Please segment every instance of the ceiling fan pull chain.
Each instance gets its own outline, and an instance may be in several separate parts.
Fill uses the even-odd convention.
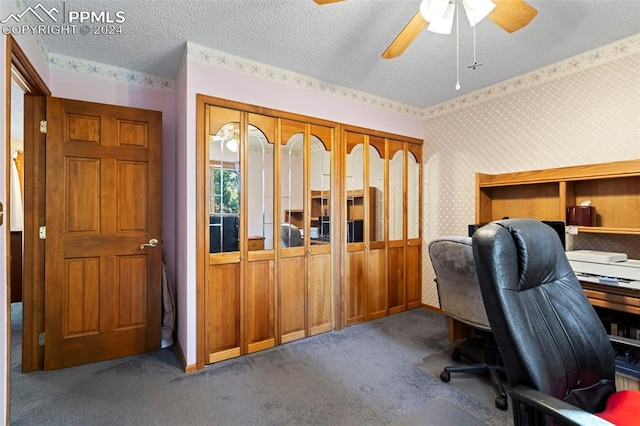
[[[457,0],[456,2],[455,8],[456,22],[456,70],[457,80],[455,88],[456,90],[460,90],[460,81],[459,74],[460,76],[459,69],[460,69],[459,62],[459,10],[458,6],[459,2]]]
[[[476,11],[474,7],[473,12],[473,21],[476,22],[476,25],[474,25],[473,26],[473,63],[467,67],[474,70],[479,66],[483,64],[477,62],[476,55],[476,26],[477,24],[476,19],[475,13]]]

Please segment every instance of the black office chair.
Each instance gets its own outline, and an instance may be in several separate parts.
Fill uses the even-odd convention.
[[[437,239],[430,242],[429,247],[429,253],[435,273],[440,306],[446,315],[456,320],[473,327],[476,333],[470,340],[476,340],[480,338],[482,353],[478,355],[470,341],[457,342],[452,355],[453,361],[458,361],[463,357],[476,364],[444,367],[440,377],[444,382],[449,382],[451,373],[459,373],[488,374],[492,386],[496,394],[495,405],[500,409],[505,411],[508,407],[507,396],[500,378],[500,356],[491,332],[489,322],[485,312],[474,263],[470,237],[451,236]]]
[[[511,219],[491,223],[477,230],[472,238],[475,263],[486,310],[493,333],[500,349],[510,388],[515,425],[570,424],[609,424],[604,418],[616,424],[640,424],[640,392],[625,391],[616,393],[615,378],[615,354],[604,327],[585,294],[568,261],[556,232],[545,224],[533,219]]]
[[[281,225],[281,237],[282,247],[295,247],[302,246],[303,244],[302,236],[299,227],[289,223],[285,223]]]

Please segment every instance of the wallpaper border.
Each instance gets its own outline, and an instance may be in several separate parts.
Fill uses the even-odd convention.
[[[79,73],[84,75],[101,77],[105,79],[157,89],[162,89],[171,91],[175,91],[175,84],[176,80],[136,71],[131,70],[115,66],[58,54],[49,54],[48,61],[51,68]]]
[[[187,57],[197,62],[225,69],[303,88],[313,90],[327,94],[341,97],[350,101],[355,101],[387,110],[403,114],[419,117],[423,117],[423,109],[404,104],[363,92],[337,85],[318,79],[254,61],[196,44],[191,42],[187,42]]]
[[[583,53],[504,81],[436,105],[424,109],[424,118],[427,119],[451,112],[465,107],[510,93],[573,74],[625,57],[640,53],[640,33]]]

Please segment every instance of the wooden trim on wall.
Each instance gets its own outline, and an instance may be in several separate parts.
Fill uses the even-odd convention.
[[[200,370],[205,366],[207,359],[205,339],[205,293],[206,265],[205,258],[207,251],[205,245],[205,239],[200,237],[205,234],[205,224],[204,219],[208,203],[204,196],[206,177],[206,166],[209,162],[206,157],[207,145],[205,134],[206,124],[208,120],[207,98],[198,94],[196,98],[196,369]]]
[[[37,245],[25,237],[23,232],[25,256],[23,260],[23,322],[22,371],[30,371],[43,368],[43,352],[31,337],[35,329],[41,327],[44,321],[44,309],[40,303],[44,295],[43,279],[36,279],[44,269],[44,254]],[[5,101],[6,143],[6,194],[10,194],[11,128],[11,93],[12,69],[15,69],[20,86],[34,96],[50,96],[51,92],[13,36],[6,35],[5,76],[6,97]],[[11,347],[11,331],[10,262],[7,262],[7,275],[5,279],[7,290],[7,366],[8,378],[6,384],[7,406],[6,411],[8,424],[10,416]],[[24,151],[25,157],[24,175],[28,182],[34,178],[33,174],[45,166],[40,161],[41,156],[33,151],[38,142],[33,137],[29,142],[25,131]],[[27,198],[35,202],[34,206],[40,206],[40,198],[44,188],[25,186],[24,196],[25,200],[25,221],[24,230],[28,230],[29,215],[37,216],[45,211],[30,211],[26,209]],[[7,253],[11,253],[10,240],[10,223],[6,228]],[[10,196],[5,209],[5,220],[10,220]]]
[[[384,138],[396,141],[404,142],[408,142],[410,144],[415,144],[422,145],[424,141],[420,139],[415,138],[391,133],[369,129],[351,125],[342,125],[344,131],[346,131]]]
[[[5,180],[6,184],[5,193],[10,195],[10,165],[9,160],[11,156],[10,116],[11,104],[11,37],[7,35],[6,53],[5,62],[6,66],[5,73],[5,88],[6,92],[5,103],[5,121],[6,125],[5,134],[5,153],[6,157],[5,168]],[[10,404],[11,360],[11,302],[10,291],[11,281],[10,260],[7,258],[5,282],[7,289],[3,291],[7,294],[6,309],[6,324],[5,335],[7,339],[6,354],[7,364],[5,367],[7,375],[7,380],[5,384],[5,392],[6,396],[5,407],[6,416],[5,421],[6,425],[10,423]],[[10,226],[5,226],[5,236],[7,253],[11,253],[10,240]],[[10,220],[10,206],[7,202],[3,210],[3,221]],[[6,200],[11,200],[9,195]]]

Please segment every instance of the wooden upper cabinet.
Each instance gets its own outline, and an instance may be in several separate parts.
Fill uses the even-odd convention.
[[[476,223],[484,223],[508,217],[528,217],[544,220],[566,220],[566,209],[589,200],[596,211],[596,226],[579,226],[577,232],[640,235],[640,217],[637,213],[640,208],[640,160],[623,161],[500,174],[487,174],[477,173],[476,178]]]

